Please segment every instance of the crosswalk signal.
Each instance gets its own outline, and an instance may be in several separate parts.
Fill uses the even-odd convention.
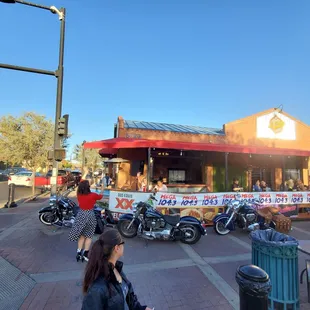
[[[69,116],[67,113],[65,116],[64,114],[62,118],[59,118],[58,123],[57,132],[59,136],[62,136],[67,137],[68,135],[68,124]]]
[[[55,149],[54,152],[54,157],[55,161],[56,161],[60,162],[66,158],[66,150],[62,148],[58,148],[60,149]]]

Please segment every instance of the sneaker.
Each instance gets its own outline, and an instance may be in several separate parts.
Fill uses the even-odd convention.
[[[76,256],[76,260],[78,263],[80,259],[81,260],[83,261],[82,256],[80,252],[78,252]]]
[[[84,261],[88,262],[89,261],[88,257],[83,255],[81,259],[83,263]]]
[[[84,251],[82,257],[82,263],[84,261],[88,262],[89,258],[88,260],[88,255],[89,251]]]

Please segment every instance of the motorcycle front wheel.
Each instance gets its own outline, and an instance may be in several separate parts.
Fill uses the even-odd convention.
[[[188,225],[180,227],[180,230],[184,232],[185,236],[181,241],[182,242],[186,244],[193,244],[197,243],[200,239],[201,238],[201,234],[199,230],[196,226],[192,225]]]
[[[131,223],[131,221],[132,220],[120,220],[117,225],[118,230],[123,237],[128,238],[132,238],[136,236],[137,235],[138,227],[137,223],[136,222]],[[129,228],[130,222],[131,224],[131,226]]]
[[[213,226],[216,233],[220,235],[226,235],[231,231],[225,227],[226,223],[227,223],[227,219],[223,219],[215,223],[215,225]]]
[[[48,226],[50,226],[56,222],[60,220],[59,219],[57,215],[52,213],[53,212],[44,212],[46,213],[41,213],[39,216],[39,220],[44,224]]]

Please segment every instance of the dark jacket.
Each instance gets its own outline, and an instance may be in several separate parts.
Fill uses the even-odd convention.
[[[124,310],[124,302],[125,302],[121,286],[116,279],[113,271],[111,271],[111,279],[109,282],[102,277],[99,277],[90,287],[88,291],[83,300],[82,310]],[[128,292],[127,296],[126,301],[130,310],[145,310],[147,306],[141,306],[138,301],[137,297],[134,293],[132,285],[125,275],[122,271],[123,263],[121,262],[117,262],[115,268],[117,269],[121,276],[128,286]],[[110,289],[108,288],[110,283]]]

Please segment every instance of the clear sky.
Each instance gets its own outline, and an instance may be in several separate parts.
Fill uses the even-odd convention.
[[[310,0],[293,1],[289,0],[157,0],[35,0],[40,4],[67,7],[67,17],[63,114],[70,113],[70,130],[73,134],[70,144],[113,137],[113,125],[119,115],[127,119],[216,127],[220,127],[225,123],[283,104],[285,111],[310,125],[309,107],[310,93]],[[59,23],[56,15],[17,4],[11,5],[0,3],[0,63],[6,63],[52,70],[56,70],[58,59]],[[0,116],[9,114],[18,115],[25,111],[34,111],[54,119],[55,108],[56,78],[0,69]]]

